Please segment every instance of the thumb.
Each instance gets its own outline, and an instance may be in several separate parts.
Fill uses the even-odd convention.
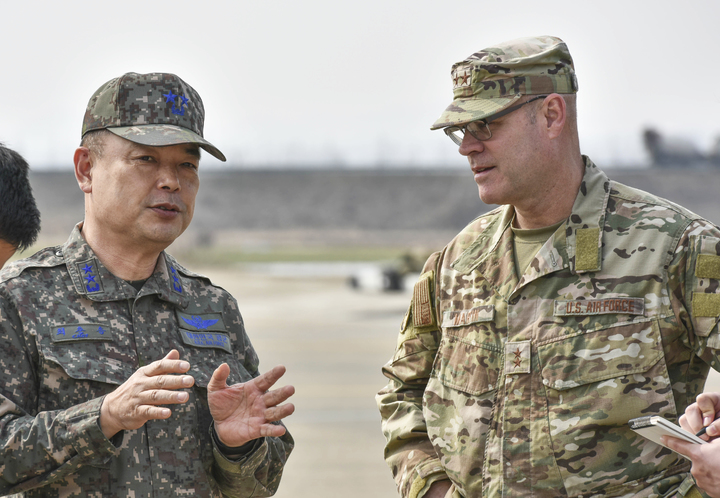
[[[223,363],[214,371],[212,376],[209,382],[208,381],[207,389],[209,393],[217,391],[224,389],[228,387],[226,382],[230,372],[229,366],[225,363]]]
[[[180,354],[179,353],[176,349],[173,349],[166,355],[164,359],[167,359],[176,360],[180,358]]]
[[[690,443],[673,437],[667,436],[662,436],[661,440],[662,440],[664,445],[665,445],[670,449],[692,460],[692,456],[694,456],[694,451],[697,444],[695,443]]]

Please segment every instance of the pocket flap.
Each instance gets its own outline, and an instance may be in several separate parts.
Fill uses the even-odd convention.
[[[654,320],[604,329],[587,333],[577,334],[567,338],[539,345],[538,354],[542,367],[543,384],[557,390],[564,390],[599,381],[649,370],[662,357],[662,348],[657,324]]]
[[[496,389],[504,351],[492,345],[468,342],[453,336],[445,336],[442,340],[436,357],[435,368],[435,374],[440,382],[448,387],[462,391],[472,395],[478,395]]]

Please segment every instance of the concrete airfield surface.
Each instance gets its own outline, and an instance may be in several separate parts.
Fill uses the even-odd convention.
[[[278,384],[295,386],[297,392],[291,399],[296,407],[296,412],[285,421],[296,442],[296,447],[288,462],[277,496],[281,498],[354,497],[392,498],[397,496],[390,470],[383,460],[384,438],[380,429],[380,418],[373,396],[386,382],[379,369],[392,357],[400,324],[409,303],[411,292],[383,293],[376,291],[354,291],[341,277],[287,278],[237,270],[199,268],[201,272],[234,295],[238,302],[248,333],[261,360],[260,369],[265,371],[278,364],[286,365],[288,371]]]

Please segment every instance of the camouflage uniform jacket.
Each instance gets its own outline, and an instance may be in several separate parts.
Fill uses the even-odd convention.
[[[235,461],[224,457],[213,441],[206,386],[216,367],[227,361],[231,370],[229,384],[246,381],[258,375],[258,359],[249,341],[235,300],[224,290],[213,285],[205,278],[185,270],[170,256],[163,252],[153,274],[139,291],[111,274],[98,260],[76,227],[65,245],[45,250],[4,270],[0,292],[0,495],[24,492],[25,497],[162,497],[166,496],[231,497],[269,496],[275,491],[294,440],[289,436],[257,440],[252,450]],[[149,421],[138,430],[121,432],[109,441],[102,433],[98,423],[102,398],[130,377],[138,368],[163,357],[174,347],[190,364],[195,383],[185,404],[172,406],[170,419]]]
[[[412,302],[401,329],[395,355],[383,369],[390,382],[377,396],[387,442],[385,454],[402,496],[422,496],[434,481],[450,478],[453,497],[664,496],[685,495],[694,483],[688,471],[689,463],[676,454],[629,431],[628,419],[657,414],[675,422],[702,389],[710,366],[718,369],[720,294],[720,229],[702,218],[670,202],[612,181],[585,157],[585,174],[570,217],[545,243],[522,276],[515,273],[511,224],[514,209],[505,205],[474,220],[446,248],[430,257],[414,290]]]

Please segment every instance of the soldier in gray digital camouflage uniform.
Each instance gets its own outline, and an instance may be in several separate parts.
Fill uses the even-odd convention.
[[[690,463],[675,453],[637,435],[628,428],[629,418],[656,414],[674,422],[702,390],[710,367],[718,369],[720,298],[720,229],[690,211],[650,194],[613,182],[580,152],[575,113],[577,84],[572,59],[563,41],[545,36],[515,40],[479,51],[452,67],[454,100],[431,128],[445,130],[469,161],[482,201],[502,206],[475,219],[442,250],[427,260],[402,325],[396,352],[383,370],[390,382],[377,396],[387,442],[385,455],[402,497],[647,497],[702,496],[689,472]]]
[[[236,301],[224,290],[178,264],[164,249],[186,229],[192,218],[199,177],[200,147],[224,162],[222,153],[202,137],[204,114],[202,102],[196,91],[175,75],[128,73],[103,85],[90,99],[83,123],[83,140],[74,157],[76,179],[85,196],[85,217],[62,246],[48,248],[3,270],[0,292],[0,494],[18,493],[27,497],[239,497],[273,495],[294,442],[280,421],[293,412],[292,404],[283,402],[294,392],[292,386],[269,390],[285,371],[278,366],[260,376],[257,357],[248,338]]]

